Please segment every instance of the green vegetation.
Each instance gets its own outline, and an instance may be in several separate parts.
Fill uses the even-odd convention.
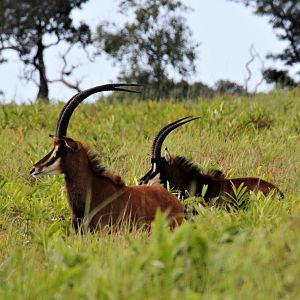
[[[123,176],[127,183],[132,184],[150,168],[149,155],[152,139],[159,129],[168,122],[187,115],[196,115],[202,118],[184,126],[171,134],[165,142],[172,154],[184,155],[206,168],[219,165],[228,176],[259,176],[278,185],[286,195],[285,201],[253,195],[246,210],[228,212],[214,207],[198,207],[200,214],[173,232],[168,231],[162,215],[158,215],[151,234],[137,230],[130,232],[126,226],[120,231],[112,233],[105,229],[98,233],[76,236],[71,230],[70,213],[64,191],[62,176],[45,177],[37,181],[29,177],[30,166],[52,149],[52,142],[47,134],[54,133],[56,120],[63,103],[49,106],[38,103],[34,105],[7,105],[0,108],[0,299],[279,299],[298,299],[300,295],[299,279],[300,275],[300,181],[300,91],[295,90],[290,92],[259,95],[254,98],[223,97],[212,100],[150,102],[125,101],[111,104],[100,101],[94,104],[83,104],[76,111],[70,123],[69,136],[85,142],[98,153],[104,165]]]

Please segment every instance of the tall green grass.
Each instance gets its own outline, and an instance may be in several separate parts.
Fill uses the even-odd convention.
[[[52,149],[52,141],[47,134],[54,133],[56,120],[63,103],[50,105],[7,105],[0,108],[0,299],[279,299],[297,299],[300,295],[299,279],[300,275],[300,185],[300,92],[296,90],[288,93],[276,93],[248,98],[217,98],[213,100],[198,99],[180,103],[171,100],[162,102],[147,102],[125,101],[121,103],[108,103],[104,101],[81,105],[73,115],[67,135],[86,143],[97,153],[107,168],[123,176],[128,184],[134,184],[150,167],[149,154],[153,138],[159,129],[170,121],[189,115],[202,117],[170,134],[165,143],[172,155],[184,155],[204,168],[219,167],[229,176],[258,176],[274,183],[282,189],[286,196],[284,200],[253,196],[247,209],[230,213],[214,207],[198,207],[199,215],[170,233],[162,215],[158,214],[151,234],[137,230],[131,231],[125,226],[119,231],[112,233],[108,230],[82,236],[75,235],[71,229],[70,212],[64,191],[63,176],[55,176],[34,180],[28,175],[33,164]]]

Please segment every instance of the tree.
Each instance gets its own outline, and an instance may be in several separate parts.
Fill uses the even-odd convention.
[[[211,98],[215,95],[215,94],[214,90],[207,85],[202,82],[198,81],[197,82],[189,83],[185,80],[181,80],[181,81],[175,83],[173,82],[169,89],[169,93],[168,97],[174,99],[178,100],[189,99],[196,99],[200,97]]]
[[[72,45],[79,43],[84,47],[91,41],[91,35],[89,27],[82,22],[78,27],[74,26],[71,16],[72,9],[81,8],[82,4],[89,0],[56,0],[48,1],[26,0],[1,0],[0,5],[0,61],[5,62],[4,52],[10,50],[17,52],[18,56],[25,66],[24,70],[25,78],[36,83],[38,87],[37,99],[48,102],[48,83],[51,82],[47,77],[46,66],[44,58],[46,50],[51,47],[56,46],[64,41]],[[74,68],[67,70],[65,63],[64,65],[61,79],[68,75]],[[39,80],[34,79],[37,72]],[[69,48],[65,54],[68,54]]]
[[[297,83],[289,76],[288,71],[284,70],[277,70],[272,68],[268,68],[270,69],[266,69],[263,73],[263,76],[266,81],[266,82],[271,84],[274,83],[276,87],[281,88],[293,88],[297,86]]]
[[[291,66],[300,63],[300,4],[299,0],[232,0],[230,1],[241,2],[247,6],[251,6],[256,14],[270,17],[269,21],[274,29],[277,30],[277,37],[281,40],[288,42],[288,46],[284,49],[282,53],[276,54],[271,54],[267,56],[271,58],[276,59],[284,61],[286,65],[290,65]]]
[[[155,92],[155,98],[161,98],[167,91],[167,87],[172,80],[170,74],[173,74],[179,78],[186,78],[195,72],[196,49],[199,46],[191,40],[191,31],[186,25],[185,19],[181,13],[189,9],[178,0],[122,0],[119,4],[119,12],[126,16],[133,16],[133,20],[126,22],[120,29],[113,23],[106,22],[101,24],[97,27],[97,34],[96,38],[98,45],[99,53],[105,53],[121,65],[121,72],[118,78],[127,81],[133,81],[150,84]]]
[[[220,80],[215,83],[215,90],[217,94],[224,94],[233,95],[238,94],[242,95],[243,94],[247,94],[246,90],[242,87],[244,86],[238,84],[238,83],[228,80]]]

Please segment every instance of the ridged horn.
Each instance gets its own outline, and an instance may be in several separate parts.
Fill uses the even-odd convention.
[[[137,84],[133,84],[120,83],[116,84],[107,84],[96,86],[92,88],[82,91],[75,95],[66,103],[62,109],[57,122],[56,129],[56,136],[58,137],[67,136],[67,130],[70,118],[71,118],[72,114],[78,105],[84,100],[91,95],[97,93],[105,91],[122,91],[134,93],[140,93],[139,91],[131,90],[125,87],[138,87],[143,85]]]
[[[152,150],[151,155],[152,159],[156,159],[161,157],[161,148],[163,143],[165,139],[168,135],[171,132],[175,129],[187,123],[200,118],[201,117],[196,117],[192,118],[192,116],[187,116],[189,117],[186,117],[170,123],[161,129],[155,138],[152,145]]]

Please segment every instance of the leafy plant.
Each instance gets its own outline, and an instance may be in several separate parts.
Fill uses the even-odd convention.
[[[249,194],[247,191],[247,187],[242,183],[237,187],[231,182],[233,193],[233,195],[226,193],[226,195],[222,195],[221,198],[226,204],[226,207],[232,212],[236,212],[240,209],[244,209],[247,207],[249,199]]]

